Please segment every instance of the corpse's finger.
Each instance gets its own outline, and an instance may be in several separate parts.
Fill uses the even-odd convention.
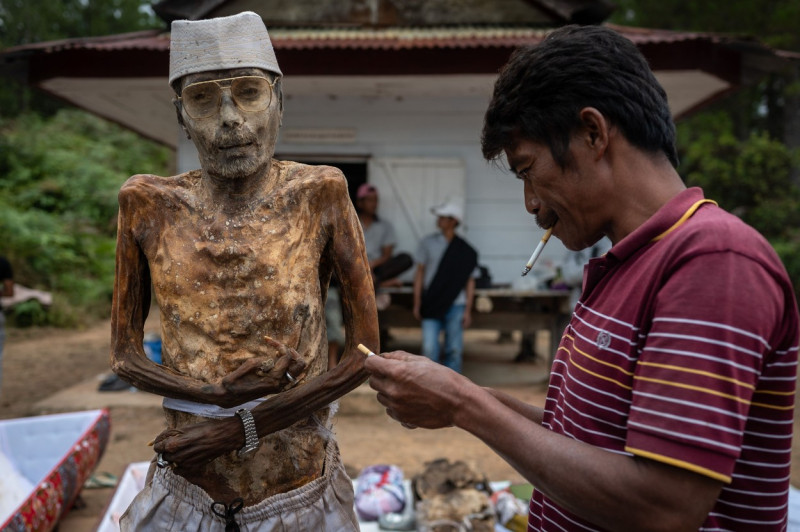
[[[277,350],[281,355],[290,357],[295,358],[299,356],[295,350],[289,347],[283,343],[276,340],[269,336],[263,336],[265,342]]]
[[[298,378],[303,375],[306,368],[306,363],[302,359],[293,357],[289,360],[287,371],[292,375]]]

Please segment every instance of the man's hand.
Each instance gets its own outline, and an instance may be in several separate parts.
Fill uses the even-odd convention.
[[[164,431],[156,437],[153,447],[156,453],[160,453],[163,459],[173,464],[177,472],[203,466],[224,453],[241,448],[244,440],[242,424],[238,417],[229,418],[204,422],[186,426],[179,429],[169,429]]]
[[[297,380],[303,376],[306,364],[295,350],[265,335],[264,340],[280,353],[277,359],[270,357],[258,357],[247,360],[235,370],[224,377],[219,381],[220,387],[218,405],[225,407],[232,407],[240,405],[250,400],[269,394],[280,392],[294,385]]]
[[[462,389],[473,384],[466,378],[446,367],[436,363],[427,358],[399,351],[366,358],[365,367],[370,374],[370,386],[378,392],[377,399],[386,409],[387,414],[407,426],[411,425],[431,429],[452,426]]]

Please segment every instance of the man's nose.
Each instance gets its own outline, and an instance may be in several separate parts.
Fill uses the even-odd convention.
[[[531,186],[526,181],[524,187],[524,199],[525,207],[528,212],[532,214],[540,209],[541,205],[539,199],[533,191]]]

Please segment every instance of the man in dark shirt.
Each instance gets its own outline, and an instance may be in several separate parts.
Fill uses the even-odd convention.
[[[0,283],[2,286],[0,293],[3,297],[11,297],[14,295],[13,272],[10,264],[6,258],[0,255]],[[2,310],[2,305],[0,305],[0,386],[2,382],[2,357],[5,335],[5,316]]]

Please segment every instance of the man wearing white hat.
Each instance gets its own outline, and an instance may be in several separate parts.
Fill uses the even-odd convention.
[[[155,458],[146,485],[121,520],[122,530],[357,530],[351,483],[344,471],[330,424],[334,400],[364,381],[364,356],[355,347],[358,341],[378,350],[378,331],[373,288],[358,218],[348,197],[346,182],[339,169],[274,160],[273,155],[282,114],[281,75],[266,28],[258,14],[247,12],[235,16],[196,21],[175,21],[172,26],[169,82],[174,90],[179,123],[198,149],[201,169],[168,178],[150,175],[134,175],[121,189],[115,289],[112,316],[112,367],[125,380],[143,390],[163,395],[167,429],[154,439]],[[327,286],[333,272],[340,281],[347,339],[341,362],[328,372],[324,308]],[[150,304],[151,283],[161,314],[163,366],[150,361],[143,352],[142,332]]]
[[[455,233],[463,218],[462,201],[450,200],[430,210],[436,217],[439,231],[426,236],[419,243],[415,260],[417,267],[414,283],[414,316],[421,321],[422,335],[422,354],[435,361],[440,362],[457,372],[461,372],[463,349],[463,329],[471,324],[471,310],[474,297],[475,278],[479,272],[477,268],[477,252],[462,238]],[[440,338],[444,333],[443,352]]]

